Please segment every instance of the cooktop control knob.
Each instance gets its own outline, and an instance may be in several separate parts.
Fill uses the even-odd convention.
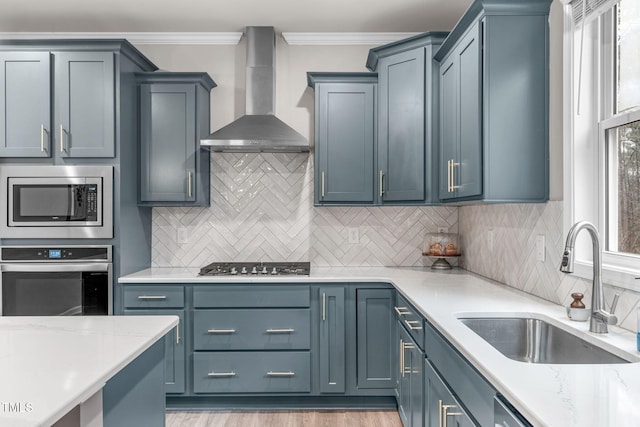
[[[230,274],[233,275],[237,275],[238,273],[236,268],[234,267],[232,267],[230,271]]]
[[[248,274],[248,272],[246,267],[242,267],[241,274]]]
[[[254,266],[252,269],[251,274],[258,274],[257,267]]]
[[[261,269],[261,274],[268,274],[268,271],[266,266],[263,266],[262,271]]]
[[[273,267],[272,271],[271,272],[272,275],[277,275],[278,273],[277,269],[275,268],[277,267]]]

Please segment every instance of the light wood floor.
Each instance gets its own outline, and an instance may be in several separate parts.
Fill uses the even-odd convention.
[[[352,410],[303,411],[247,411],[219,412],[215,411],[183,412],[167,411],[166,422],[166,427],[297,427],[302,426],[325,427],[356,427],[360,426],[373,427],[403,427],[397,411],[393,410],[360,411]]]

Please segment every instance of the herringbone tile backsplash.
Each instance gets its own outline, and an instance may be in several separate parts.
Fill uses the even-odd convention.
[[[207,208],[153,208],[152,262],[154,266],[199,267],[214,261],[310,261],[315,266],[415,266],[430,265],[430,260],[421,255],[422,242],[427,232],[436,232],[438,227],[446,227],[452,232],[457,232],[457,207],[313,207],[313,156],[307,154],[271,153],[212,153],[211,207]],[[359,236],[358,243],[349,243],[349,228],[357,229]],[[179,239],[179,235],[185,235],[186,239]]]
[[[466,206],[459,209],[459,225],[463,252],[462,263],[465,269],[559,304],[568,305],[572,300],[570,293],[577,292],[585,294],[585,304],[590,307],[591,293],[591,282],[561,273],[559,267],[566,237],[563,230],[563,201],[554,201],[544,204],[529,204]],[[613,287],[605,284],[605,299],[608,307],[616,293],[621,294],[616,313],[622,327],[634,331],[636,327],[636,319],[635,308],[640,301],[640,294],[631,291]],[[537,235],[545,235],[545,262],[536,261],[536,239]],[[492,251],[489,247],[488,230],[493,230],[494,241]]]

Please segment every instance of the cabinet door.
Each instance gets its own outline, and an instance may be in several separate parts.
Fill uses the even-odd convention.
[[[320,347],[319,351],[320,367],[320,393],[345,393],[345,372],[346,366],[345,343],[345,287],[320,287],[319,291],[320,313]]]
[[[411,425],[414,427],[422,427],[424,424],[424,375],[423,370],[424,354],[413,342],[413,348],[407,350],[406,353],[411,362],[406,365],[410,366],[410,371],[408,371],[410,382],[410,398]]]
[[[50,97],[51,92],[50,83],[51,70],[49,52],[0,52],[0,157],[51,157],[50,140],[51,106]]]
[[[437,427],[471,427],[476,426],[466,414],[430,363],[426,359],[424,360],[425,382],[425,425]]]
[[[357,388],[362,389],[393,389],[395,385],[395,342],[393,302],[395,290],[391,289],[358,289],[356,292],[357,308],[356,324],[357,328]]]
[[[439,192],[439,198],[445,200],[455,197],[456,193],[452,187],[452,164],[455,160],[457,156],[458,140],[458,91],[457,78],[459,65],[455,60],[455,55],[451,54],[440,66],[440,133],[439,146],[440,168],[439,175],[440,179]]]
[[[378,173],[383,176],[378,184],[382,183],[382,189],[379,193],[383,201],[423,201],[425,197],[425,140],[424,136],[425,100],[425,55],[423,47],[381,59],[379,66],[379,79],[380,95],[379,100]]]
[[[141,84],[140,89],[141,108],[140,121],[141,153],[140,197],[143,202],[165,201],[170,202],[194,201],[196,192],[195,183],[195,154],[197,147],[195,134],[195,86],[190,84]]]
[[[114,54],[110,52],[55,52],[55,107],[53,137],[59,157],[115,157],[115,73]]]
[[[317,100],[316,104],[319,109],[317,128],[317,151],[316,198],[318,202],[365,202],[374,203],[374,125],[375,85],[362,83],[318,84]]]
[[[123,311],[125,315],[174,315],[179,317],[179,324],[176,326],[175,333],[168,333],[165,337],[165,393],[178,394],[185,392],[185,363],[184,324],[185,313],[184,310],[138,310],[132,309]]]
[[[482,112],[481,85],[482,68],[480,24],[476,23],[465,37],[461,40],[459,48],[456,52],[459,69],[459,152],[454,169],[455,183],[457,187],[457,197],[468,197],[482,194],[482,139],[481,116]],[[492,167],[488,163],[486,167]]]
[[[398,355],[399,369],[396,393],[399,415],[405,427],[410,427],[412,418],[411,405],[412,401],[411,396],[411,355],[406,353],[411,351],[411,347],[414,346],[413,341],[409,335],[404,329],[400,322],[397,322],[397,326],[399,339],[399,351]]]

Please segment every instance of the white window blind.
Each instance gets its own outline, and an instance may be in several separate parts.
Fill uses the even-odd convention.
[[[578,24],[582,22],[586,16],[585,24],[586,23],[598,17],[616,5],[621,0],[573,0],[571,3],[572,13],[574,24]]]

